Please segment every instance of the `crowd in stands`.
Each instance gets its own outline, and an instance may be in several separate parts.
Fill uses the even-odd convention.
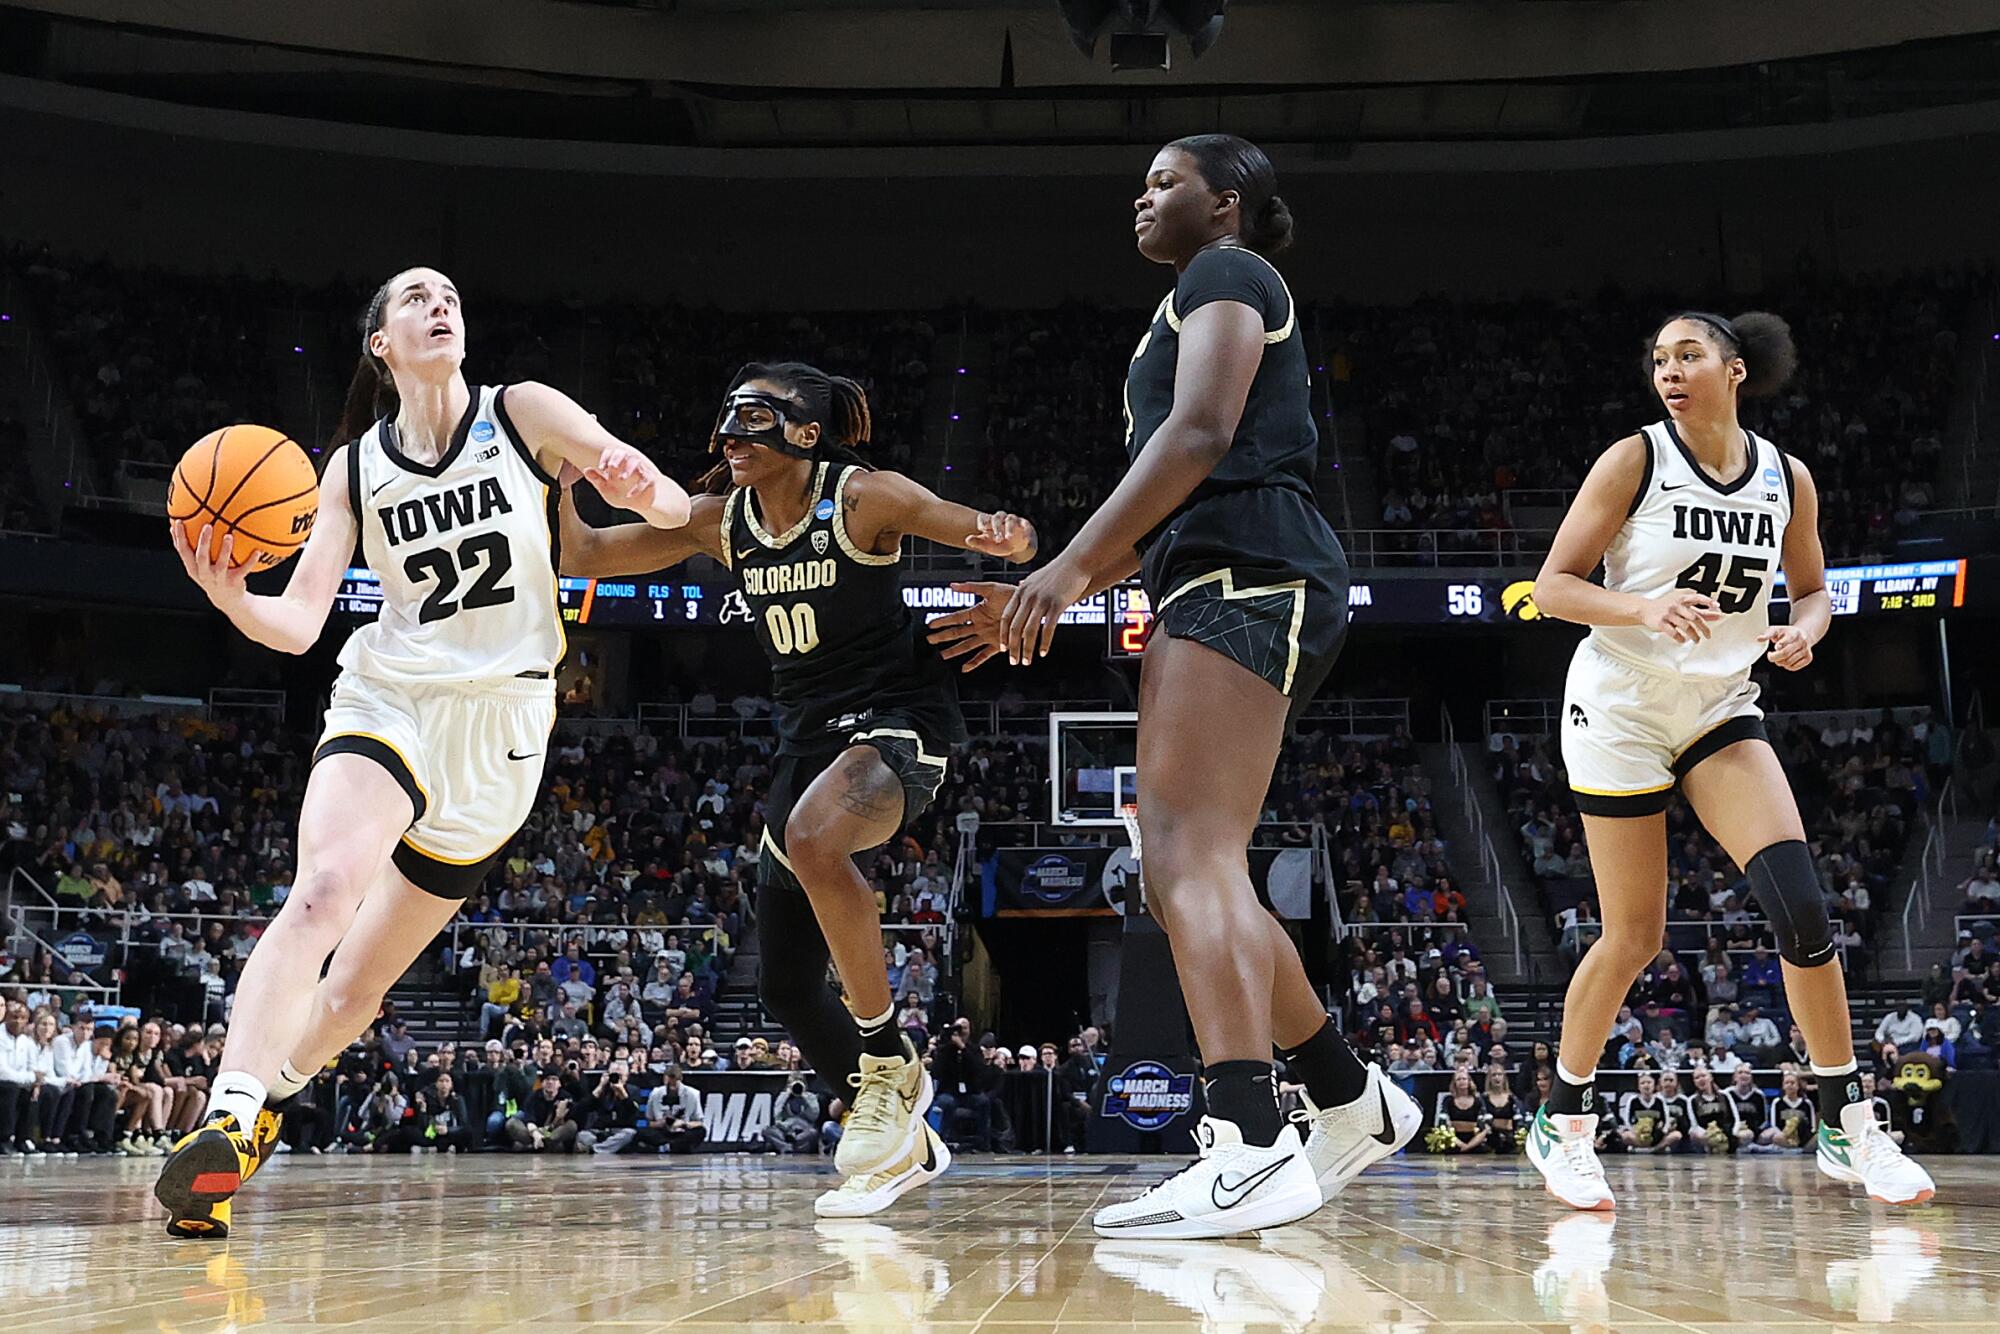
[[[1642,343],[1671,301],[1607,291],[1583,298],[1477,303],[1432,299],[1397,308],[1327,308],[1320,315],[1346,377],[1336,399],[1363,412],[1382,497],[1381,527],[1412,529],[1411,545],[1432,540],[1431,559],[1450,564],[1457,552],[1493,552],[1509,525],[1509,494],[1519,489],[1573,491],[1604,447],[1662,415],[1642,363]],[[1959,328],[1971,279],[1946,272],[1861,281],[1823,279],[1804,272],[1751,302],[1780,312],[1792,325],[1801,353],[1801,369],[1783,395],[1745,407],[1745,422],[1809,465],[1821,496],[1822,534],[1831,556],[1880,556],[1920,510],[1937,504],[1942,437],[1951,400]],[[1444,530],[1420,540],[1418,530]]]
[[[491,382],[545,377],[585,399],[618,432],[652,451],[675,476],[699,476],[722,387],[750,359],[802,358],[864,382],[875,411],[875,460],[904,469],[922,448],[931,382],[960,368],[932,365],[940,328],[984,339],[991,363],[982,439],[946,460],[971,474],[976,500],[1034,517],[1046,551],[1068,540],[1125,469],[1122,380],[1145,313],[1074,304],[1043,311],[761,315],[632,303],[518,302],[499,292],[468,292],[468,373]],[[1395,307],[1303,306],[1336,406],[1358,409],[1377,468],[1382,515],[1357,516],[1363,528],[1408,528],[1430,562],[1494,551],[1512,524],[1510,496],[1519,489],[1572,491],[1604,446],[1661,415],[1641,365],[1639,343],[1672,300],[1607,291],[1588,297],[1472,303],[1430,298]],[[9,259],[39,306],[94,455],[95,486],[105,490],[119,459],[167,462],[218,422],[281,422],[287,407],[274,366],[294,356],[322,403],[339,398],[355,319],[371,289],[350,283],[308,288],[281,282],[132,269],[16,246]],[[1939,504],[1941,439],[1952,394],[1959,325],[1974,278],[1953,270],[1864,280],[1827,278],[1802,269],[1752,301],[1786,315],[1801,345],[1802,367],[1786,394],[1746,409],[1746,420],[1813,468],[1830,555],[1880,555],[1923,508]],[[328,349],[335,365],[307,367],[307,347]]]
[[[1136,313],[1072,303],[1045,313],[995,313],[990,339],[991,356],[984,447],[977,449],[977,504],[1026,514],[1036,521],[1043,551],[1053,550],[1069,540],[1118,481],[1126,467],[1123,377],[1145,319]]]

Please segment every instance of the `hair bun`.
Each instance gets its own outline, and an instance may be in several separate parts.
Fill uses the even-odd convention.
[[[1763,397],[1778,392],[1789,382],[1798,365],[1798,354],[1790,326],[1781,316],[1765,311],[1752,311],[1736,316],[1731,322],[1736,330],[1739,354],[1745,362],[1746,377],[1740,391],[1745,398]]]
[[[1294,228],[1294,221],[1289,207],[1280,195],[1273,194],[1259,207],[1253,220],[1255,248],[1261,253],[1267,255],[1279,253],[1290,245]]]

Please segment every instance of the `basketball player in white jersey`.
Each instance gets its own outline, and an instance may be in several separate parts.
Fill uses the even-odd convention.
[[[318,640],[357,540],[383,588],[379,619],[348,636],[299,817],[297,873],[290,894],[245,964],[208,1118],[167,1156],[155,1193],[170,1211],[170,1236],[226,1237],[232,1195],[273,1151],[283,1104],[372,1021],[388,988],[444,927],[524,821],[539,788],[555,713],[554,672],[566,649],[556,586],[556,479],[567,462],[656,527],[680,527],[690,514],[688,494],[559,391],[536,383],[471,388],[462,377],[464,330],[457,290],[445,275],[421,266],[394,276],[374,294],[362,323],[362,359],[323,480],[315,526],[284,594],[252,595],[231,565],[233,538],[211,559],[209,530],[174,537],[189,574],[244,635],[279,652],[303,653]]]
[[[1581,814],[1605,930],[1578,966],[1567,993],[1556,1082],[1530,1129],[1527,1152],[1554,1196],[1576,1209],[1610,1209],[1614,1202],[1592,1144],[1598,1118],[1592,1077],[1618,1008],[1635,978],[1660,949],[1667,903],[1665,807],[1677,783],[1705,826],[1744,871],[1778,942],[1791,1010],[1808,1041],[1822,1112],[1816,1155],[1821,1171],[1885,1203],[1909,1204],[1932,1197],[1933,1182],[1879,1127],[1861,1095],[1843,975],[1799,813],[1764,728],[1750,669],[1761,658],[1792,672],[1807,666],[1831,621],[1813,480],[1805,466],[1738,424],[1738,400],[1777,392],[1797,364],[1789,327],[1777,316],[1755,311],[1735,318],[1688,312],[1666,322],[1651,339],[1650,373],[1667,418],[1613,445],[1595,464],[1566,515],[1537,580],[1533,597],[1541,613],[1592,627],[1571,661],[1560,727],[1565,768]],[[1771,582],[1782,568],[1791,600],[1790,624],[1769,624]],[[1603,585],[1589,577],[1602,562]]]

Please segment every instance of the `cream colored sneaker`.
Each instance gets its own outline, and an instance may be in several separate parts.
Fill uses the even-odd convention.
[[[934,1095],[932,1080],[906,1037],[903,1057],[885,1058],[862,1054],[859,1073],[849,1076],[849,1084],[857,1090],[835,1154],[835,1167],[845,1177],[869,1176],[901,1162],[915,1149]]]

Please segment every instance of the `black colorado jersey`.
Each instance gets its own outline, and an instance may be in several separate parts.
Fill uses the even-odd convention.
[[[1228,453],[1181,507],[1182,511],[1213,495],[1260,486],[1288,486],[1311,500],[1318,447],[1317,431],[1311,414],[1309,369],[1303,336],[1290,292],[1271,262],[1241,246],[1224,246],[1200,252],[1181,273],[1175,287],[1161,303],[1132,357],[1125,384],[1126,450],[1133,461],[1173,409],[1179,333],[1183,321],[1200,306],[1223,300],[1245,303],[1263,315],[1265,348]],[[1142,553],[1172,518],[1141,542]]]
[[[785,753],[809,753],[840,745],[879,715],[893,713],[920,718],[926,736],[940,742],[959,743],[967,739],[950,668],[923,637],[921,624],[903,601],[898,568],[900,553],[877,555],[861,549],[848,537],[843,490],[857,466],[823,462],[815,466],[811,500],[802,519],[785,533],[770,534],[758,515],[753,492],[740,488],[729,493],[721,522],[725,562],[738,579],[742,606],[772,665],[775,728]],[[721,619],[727,621],[738,608],[726,608]]]

